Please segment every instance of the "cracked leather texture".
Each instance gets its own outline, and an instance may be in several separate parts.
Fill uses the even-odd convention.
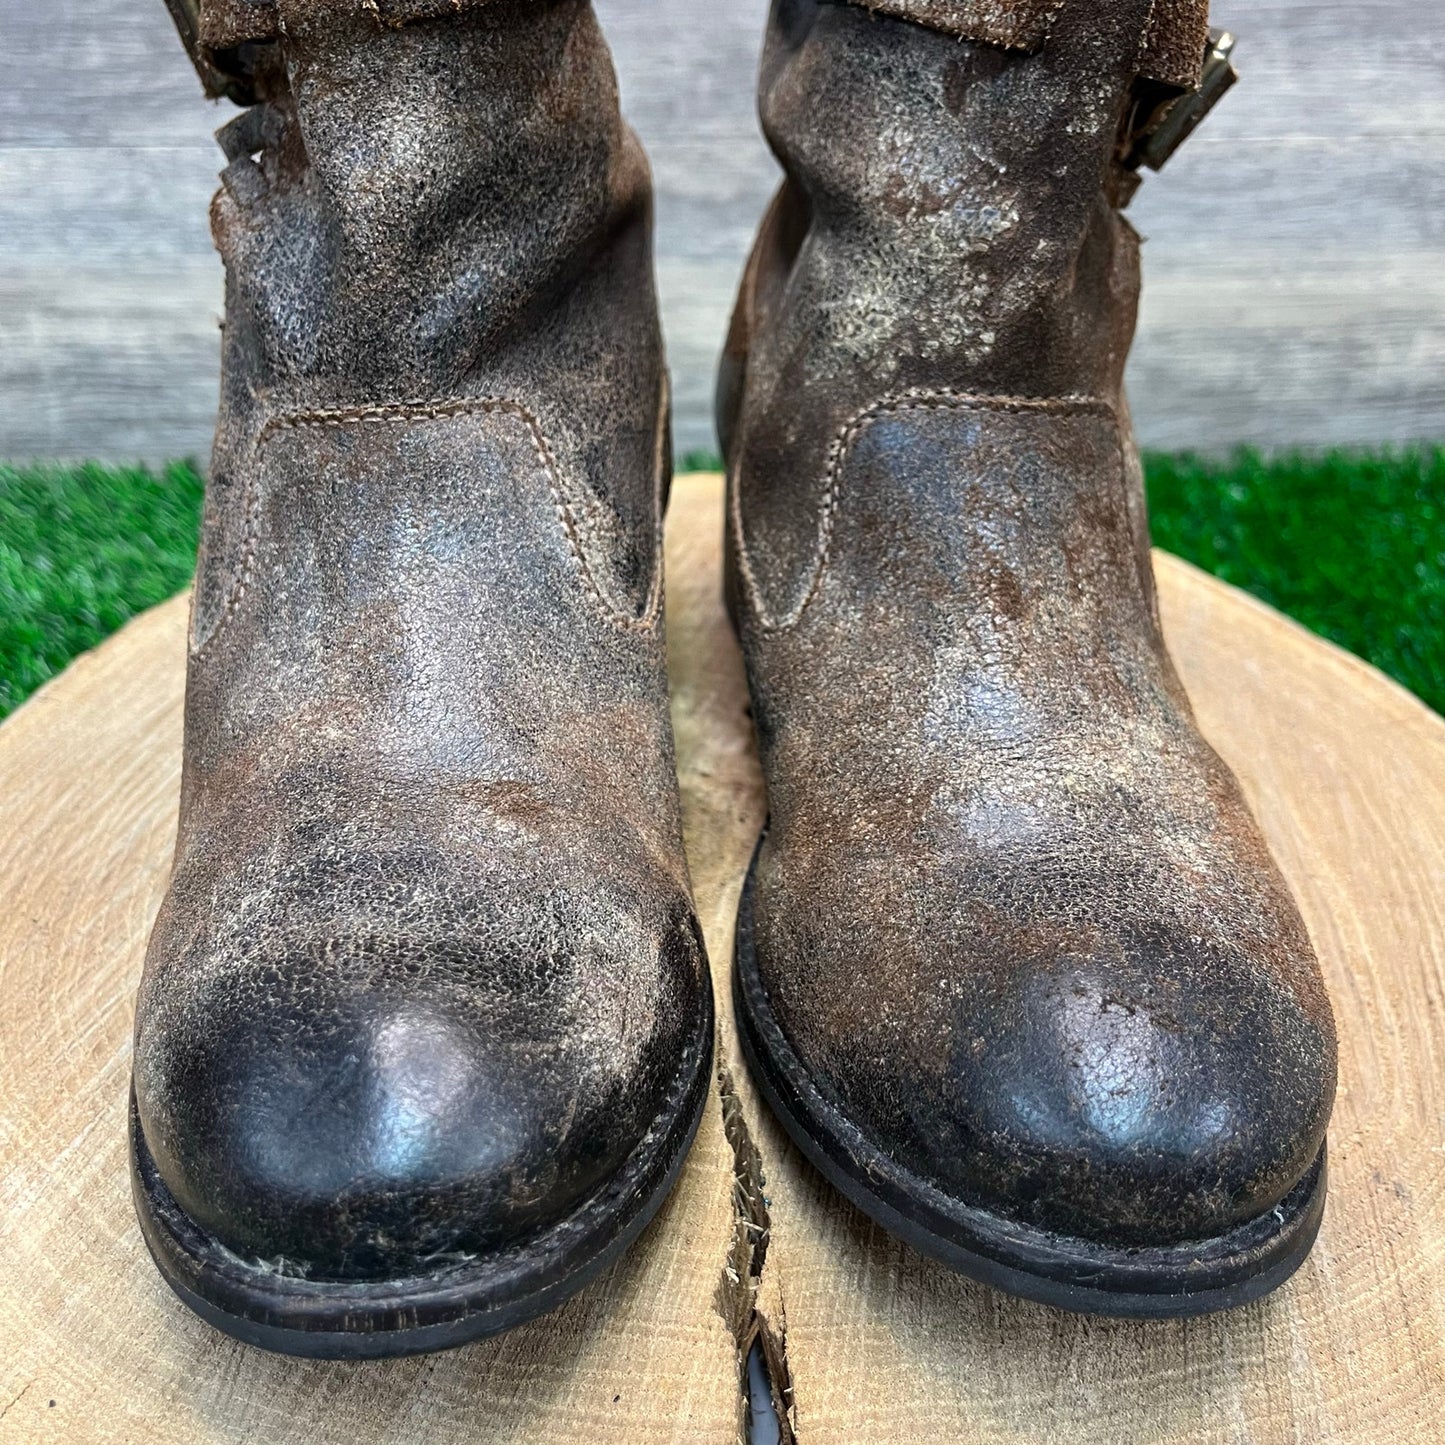
[[[772,1013],[821,1094],[896,1162],[961,1200],[1061,1234],[1129,1247],[1212,1237],[1275,1206],[1317,1158],[1333,1101],[1337,1052],[1332,1017],[1308,935],[1232,776],[1198,732],[1158,630],[1142,481],[1121,383],[1139,292],[1139,241],[1106,197],[1148,7],[1146,0],[1064,8],[1038,54],[1007,52],[837,5],[777,0],[762,77],[763,122],[789,176],[751,260],[723,374],[721,423],[730,458],[729,590],[745,651],[772,815],[757,865],[753,926],[757,965]]]
[[[497,0],[461,16],[390,29],[362,10],[282,2],[284,85],[225,142],[233,158],[212,215],[228,278],[222,402],[194,604],[181,817],[172,883],[150,943],[136,1020],[135,1087],[145,1139],[173,1197],[236,1255],[312,1279],[379,1280],[424,1271],[525,1239],[584,1206],[675,1107],[710,988],[683,853],[664,665],[659,526],[669,467],[663,363],[651,273],[649,173],[620,117],[611,63],[588,5]]]

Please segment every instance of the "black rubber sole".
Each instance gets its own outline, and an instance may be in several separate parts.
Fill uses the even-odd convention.
[[[756,853],[739,909],[734,975],[735,1008],[744,1055],[761,1092],[800,1150],[843,1196],[886,1230],[955,1271],[1010,1294],[1073,1312],[1143,1319],[1190,1317],[1243,1305],[1276,1290],[1300,1267],[1311,1249],[1322,1223],[1327,1187],[1327,1160],[1324,1146],[1308,1173],[1273,1210],[1217,1238],[1158,1248],[1118,1249],[1032,1227],[954,1199],[869,1144],[860,1131],[820,1095],[774,1019],[757,969],[752,922]]]
[[[132,1186],[143,1237],[164,1279],[180,1299],[210,1325],[248,1344],[291,1356],[331,1359],[387,1358],[452,1348],[513,1328],[558,1307],[622,1255],[657,1213],[678,1177],[711,1096],[713,1015],[710,1000],[702,1027],[670,1098],[668,1111],[609,1184],[574,1213],[522,1245],[423,1277],[363,1283],[313,1281],[238,1257],[189,1218],[169,1193],[147,1148],[132,1095],[130,1114],[130,1153]]]

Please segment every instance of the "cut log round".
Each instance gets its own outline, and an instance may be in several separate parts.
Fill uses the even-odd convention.
[[[689,853],[721,1003],[721,1090],[672,1202],[624,1261],[557,1314],[496,1340],[443,1356],[364,1366],[281,1360],[216,1335],[171,1297],[145,1254],[129,1201],[124,1147],[132,1001],[148,930],[166,880],[178,789],[186,602],[152,611],[74,666],[0,728],[0,1101],[0,1440],[300,1441],[734,1442],[741,1424],[739,1348],[758,1329],[804,1445],[910,1441],[1390,1441],[1439,1439],[1445,1389],[1445,724],[1376,672],[1171,558],[1158,562],[1168,637],[1206,731],[1240,775],[1300,901],[1322,956],[1341,1028],[1342,1084],[1331,1142],[1332,1193],[1323,1235],[1306,1269],[1274,1298],[1227,1315],[1175,1325],[1086,1320],[1011,1301],[951,1275],[890,1240],[834,1195],[792,1150],[752,1093],[737,1053],[727,1006],[733,908],[764,809],[739,658],[720,603],[720,488],[715,478],[679,481],[668,532],[670,650]],[[772,1234],[765,1258],[751,1245],[765,1223]]]

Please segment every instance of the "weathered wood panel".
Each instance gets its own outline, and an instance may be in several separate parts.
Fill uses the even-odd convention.
[[[1148,288],[1132,383],[1145,440],[1168,446],[1348,442],[1445,435],[1445,6],[1387,0],[1218,0],[1215,18],[1241,32],[1245,81],[1162,177],[1150,177],[1132,215],[1148,237]],[[219,162],[209,134],[223,115],[201,102],[159,0],[0,0],[0,455],[204,456],[215,398],[219,269],[210,251],[204,212]],[[709,446],[712,373],[741,259],[776,175],[753,120],[753,75],[766,0],[597,0],[618,56],[627,108],[650,147],[659,182],[659,264],[677,390],[679,447]]]

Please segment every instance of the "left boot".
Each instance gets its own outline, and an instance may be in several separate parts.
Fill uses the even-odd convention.
[[[721,386],[721,427],[730,467],[728,598],[744,647],[771,807],[738,920],[737,999],[744,1044],[764,1091],[803,1150],[848,1197],[886,1227],[957,1269],[1016,1293],[1069,1308],[1141,1316],[1193,1314],[1246,1301],[1280,1284],[1305,1258],[1321,1219],[1337,1050],[1330,1010],[1304,925],[1228,770],[1200,735],[1159,633],[1140,470],[1122,385],[1140,285],[1138,238],[1119,213],[1138,177],[1191,122],[1207,28],[1202,0],[1042,0],[1003,7],[962,0],[776,1],[763,71],[762,120],[788,175],[749,264]]]
[[[229,161],[211,218],[228,277],[221,402],[192,617],[181,808],[173,877],[153,933],[137,1004],[131,1142],[134,1193],[143,1234],[166,1280],[201,1317],[244,1341],[295,1354],[360,1358],[443,1348],[512,1327],[560,1304],[618,1257],[656,1213],[677,1176],[711,1093],[712,994],[684,856],[666,678],[660,516],[670,478],[665,368],[652,279],[650,173],[621,115],[611,60],[588,0],[206,0],[190,33],[209,84],[255,104],[221,133]]]

